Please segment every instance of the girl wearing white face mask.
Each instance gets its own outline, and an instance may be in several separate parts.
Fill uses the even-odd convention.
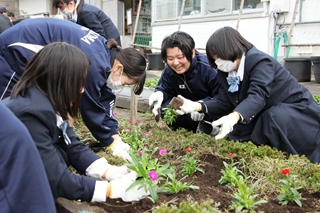
[[[219,68],[218,74],[222,87],[219,91],[218,98],[214,98],[201,104],[184,99],[184,103],[180,110],[184,113],[189,113],[201,109],[200,112],[204,112],[212,115],[225,115],[211,124],[220,127],[220,132],[214,139],[221,139],[228,135],[229,139],[237,141],[251,141],[257,145],[269,145],[287,153],[292,154],[305,155],[312,163],[320,163],[320,129],[319,125],[320,115],[320,107],[314,100],[312,95],[309,90],[299,83],[279,62],[269,55],[257,49],[236,30],[230,27],[223,27],[212,34],[206,45],[206,53],[211,66]]]
[[[52,0],[52,5],[53,11],[57,9],[63,14],[67,17],[67,19],[72,21],[78,24],[86,27],[94,31],[102,36],[107,39],[111,39],[111,38],[115,39],[120,47],[121,45],[120,35],[119,31],[110,18],[103,11],[96,7],[92,5],[84,3],[84,0]]]

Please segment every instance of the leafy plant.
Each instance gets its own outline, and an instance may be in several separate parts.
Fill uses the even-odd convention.
[[[320,94],[316,95],[313,95],[314,100],[318,103],[319,106],[320,104]]]
[[[200,172],[204,173],[204,170],[199,167],[203,165],[198,163],[201,161],[196,159],[195,160],[194,156],[189,155],[185,155],[182,159],[182,174],[183,176],[187,176],[192,174],[196,172],[196,171],[200,171]]]
[[[223,162],[225,169],[223,170],[221,170],[222,175],[218,182],[222,185],[223,184],[229,185],[236,186],[237,182],[240,178],[241,174],[244,174],[235,166],[240,163],[238,162],[234,162],[233,159],[233,153],[229,153],[228,156],[231,157],[231,163],[229,164],[224,161]]]
[[[174,171],[171,167],[169,163],[162,165],[159,163],[158,159],[151,159],[151,156],[156,152],[158,148],[155,148],[150,154],[148,149],[144,149],[137,155],[130,151],[130,155],[132,159],[132,163],[127,165],[128,168],[136,172],[137,172],[139,178],[132,184],[131,184],[127,190],[135,186],[140,185],[139,189],[140,188],[144,187],[146,191],[149,190],[151,198],[150,199],[154,202],[158,202],[158,194],[157,196],[158,188],[157,183],[162,180],[166,176]]]
[[[171,194],[177,193],[181,191],[185,191],[187,189],[199,189],[199,187],[197,186],[192,185],[192,183],[183,183],[182,181],[185,177],[179,180],[176,177],[176,172],[171,173],[167,174],[168,177],[165,183],[161,188],[161,192],[163,192]],[[170,182],[169,180],[170,178]]]
[[[163,121],[168,125],[172,125],[173,122],[175,122],[177,114],[176,116],[176,112],[175,114],[174,109],[173,107],[169,105],[167,108],[163,108],[164,114]]]
[[[236,191],[233,196],[235,200],[234,200],[230,206],[231,208],[235,209],[235,213],[240,212],[244,209],[250,210],[254,210],[259,205],[263,203],[267,203],[267,201],[265,200],[261,200],[255,201],[256,197],[258,196],[257,194],[253,194],[254,192],[255,187],[256,187],[260,180],[258,180],[251,186],[247,186],[246,182],[245,184],[245,180],[241,175],[238,180],[236,182],[237,189],[233,191]]]
[[[282,170],[282,175],[286,176],[285,177],[284,179],[280,179],[279,182],[282,183],[282,186],[280,190],[279,191],[280,194],[276,197],[276,201],[280,204],[282,205],[286,205],[290,202],[294,202],[300,207],[302,207],[301,199],[302,201],[304,198],[303,199],[301,195],[297,190],[303,187],[299,186],[295,187],[293,186],[297,184],[296,177],[297,179],[297,175],[290,175],[290,170],[286,168]]]
[[[145,85],[145,87],[152,89],[155,89],[158,84],[160,77],[156,77],[153,79],[146,80]]]

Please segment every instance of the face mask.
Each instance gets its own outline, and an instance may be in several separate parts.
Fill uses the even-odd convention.
[[[67,16],[72,16],[72,15],[74,12],[74,10],[69,11],[67,7],[66,6],[64,10],[60,10],[62,14],[63,14]]]
[[[233,61],[223,60],[219,58],[220,59],[215,60],[216,66],[217,64],[218,69],[224,72],[226,72],[235,71],[237,66],[237,61],[231,62]]]
[[[111,78],[112,72],[110,74],[107,80],[107,85],[110,89],[114,90],[118,90],[123,89],[124,85],[123,87],[121,80],[122,74],[122,70],[120,76],[120,77],[118,81],[114,82],[112,80],[112,76]]]

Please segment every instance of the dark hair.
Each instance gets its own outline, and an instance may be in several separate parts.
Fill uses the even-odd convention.
[[[132,79],[135,78],[137,83],[136,84],[134,88],[134,92],[136,95],[140,95],[142,93],[146,78],[146,60],[142,53],[141,53],[137,50],[135,48],[129,47],[122,49],[114,39],[109,39],[106,44],[108,49],[111,50],[109,49],[115,48],[115,54],[114,59],[117,59],[123,66],[123,71],[128,77]]]
[[[14,13],[10,11],[8,12],[7,13],[8,18],[9,17],[13,17],[14,19]]]
[[[24,20],[29,19],[29,17],[25,18],[20,18],[12,21],[13,25],[15,25],[19,23]]]
[[[167,62],[167,48],[171,48],[178,47],[190,63],[191,62],[192,62],[193,49],[195,48],[195,43],[193,38],[188,34],[184,32],[178,31],[179,32],[175,32],[168,36],[164,38],[163,42],[162,40],[161,51],[161,56],[164,61]]]
[[[32,57],[32,58],[27,64],[23,74],[12,90],[10,97],[14,98],[18,95],[24,96],[26,92],[31,86],[35,86],[43,92],[49,99],[56,113],[60,115],[65,121],[68,117],[68,112],[72,118],[78,117],[79,113],[81,94],[80,92],[85,86],[88,69],[90,62],[86,55],[76,46],[63,42],[55,42],[45,46],[45,47]]]
[[[254,46],[253,44],[248,41],[243,37],[242,37],[238,31],[230,27],[223,27],[214,32],[210,37],[207,42],[206,47],[206,53],[209,62],[212,67],[216,67],[216,65],[213,58],[211,58],[215,55],[224,60],[227,60],[234,61],[242,57],[242,55]]]
[[[74,1],[76,5],[77,1],[78,0],[53,0],[52,3],[52,7],[53,11],[57,11],[56,10],[59,6],[59,4],[63,4],[64,3],[68,5],[71,1]],[[79,3],[76,9],[78,16],[81,11],[84,4],[84,0],[79,0]]]

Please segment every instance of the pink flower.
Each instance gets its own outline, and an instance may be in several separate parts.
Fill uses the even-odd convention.
[[[158,174],[154,171],[150,171],[148,175],[149,176],[151,181],[156,181],[158,176]]]
[[[113,114],[115,117],[117,114],[117,112],[114,111]]]
[[[144,145],[144,148],[147,149],[149,147],[146,145]]]
[[[136,120],[136,124],[140,124],[140,120]]]
[[[159,151],[159,155],[161,155],[161,156],[165,154],[167,154],[167,150],[165,149],[163,149]]]
[[[186,147],[188,148],[185,148],[186,152],[192,152],[192,149],[190,147]]]
[[[138,154],[141,155],[142,155],[143,152],[142,151],[138,151]]]
[[[149,133],[148,132],[144,132],[144,136],[149,136]]]

